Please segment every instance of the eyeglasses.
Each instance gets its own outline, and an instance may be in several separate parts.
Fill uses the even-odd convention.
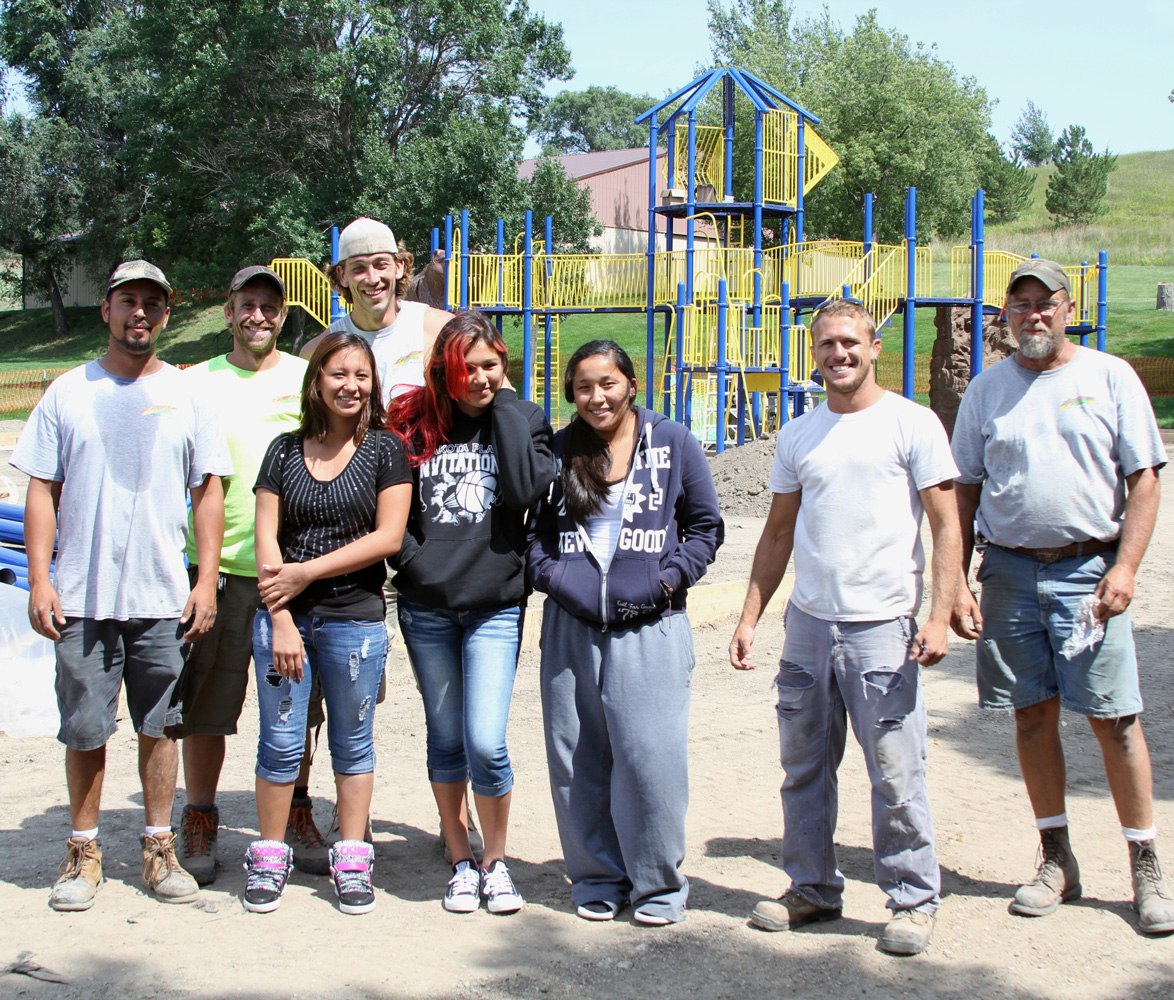
[[[1066,299],[1062,300],[1046,300],[1038,303],[1019,301],[1007,304],[1007,310],[1017,316],[1026,316],[1036,312],[1043,316],[1050,315],[1062,308],[1066,308],[1071,300]]]

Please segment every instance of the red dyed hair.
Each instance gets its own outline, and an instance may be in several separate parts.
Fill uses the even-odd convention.
[[[445,443],[454,418],[454,401],[462,397],[469,387],[465,356],[476,343],[484,343],[501,356],[503,368],[508,369],[508,351],[500,333],[486,315],[473,309],[458,314],[444,326],[436,338],[425,373],[425,383],[391,400],[387,413],[388,426],[403,440],[411,466],[417,467],[431,458],[440,444]]]

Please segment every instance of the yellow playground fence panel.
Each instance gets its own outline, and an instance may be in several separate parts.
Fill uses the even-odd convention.
[[[1028,258],[1002,251],[983,251],[983,270],[984,304],[1001,308],[1004,304],[1006,287],[1014,270]],[[1071,287],[1071,297],[1077,304],[1076,323],[1096,325],[1098,270],[1096,263],[1069,265],[1063,268]],[[970,246],[956,246],[951,249],[951,297],[966,298],[973,294],[973,255]]]

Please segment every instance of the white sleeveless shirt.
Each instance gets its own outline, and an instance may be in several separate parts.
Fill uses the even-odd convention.
[[[352,332],[366,339],[372,346],[385,404],[411,387],[424,385],[424,318],[429,307],[422,303],[400,299],[396,319],[389,327],[374,331],[361,330],[354,324],[351,313],[331,324],[327,332]]]

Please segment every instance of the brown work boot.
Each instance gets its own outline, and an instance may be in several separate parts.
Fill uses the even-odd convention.
[[[1174,931],[1174,900],[1165,882],[1156,854],[1153,840],[1128,843],[1134,894],[1134,907],[1139,916],[1139,928],[1143,933],[1154,934]]]
[[[311,798],[293,798],[287,823],[285,843],[292,848],[294,868],[304,873],[319,875],[329,874],[329,847],[314,822]]]
[[[180,838],[180,862],[201,887],[216,880],[216,850],[219,822],[218,808],[214,805],[205,807],[194,807],[188,804],[182,811]]]
[[[842,917],[842,908],[823,907],[808,900],[793,889],[789,889],[779,900],[762,900],[754,908],[749,917],[750,923],[761,929],[771,931],[781,931],[794,930],[812,922],[833,920]]]
[[[171,903],[185,903],[194,900],[200,891],[195,879],[181,867],[175,853],[175,834],[169,831],[153,835],[143,835],[142,840],[142,870],[144,885],[161,901]]]
[[[900,909],[893,912],[879,941],[880,949],[890,954],[899,955],[911,955],[920,954],[929,944],[935,921],[934,915],[915,909]]]
[[[1082,893],[1078,865],[1070,846],[1067,825],[1040,831],[1041,843],[1039,856],[1040,860],[1035,880],[1018,888],[1010,907],[1011,912],[1028,916],[1041,916],[1053,913],[1061,903],[1079,899]]]
[[[71,838],[67,842],[67,852],[58,869],[60,874],[52,889],[49,904],[54,910],[69,912],[89,909],[93,905],[95,894],[104,881],[102,870],[102,851],[99,839]]]

